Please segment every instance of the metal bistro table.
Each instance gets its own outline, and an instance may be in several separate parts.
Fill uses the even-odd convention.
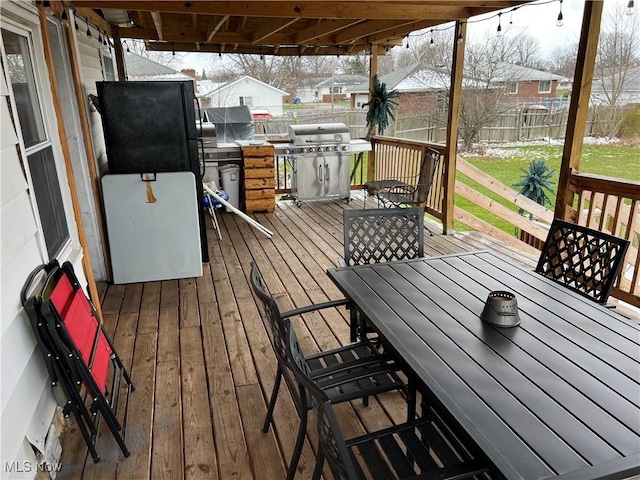
[[[640,330],[637,321],[627,319],[493,253],[477,252],[455,255],[332,269],[327,273],[366,319],[406,362],[431,397],[486,455],[501,474],[510,479],[542,479],[559,476],[564,479],[626,478],[640,473]],[[517,296],[521,325],[511,328],[498,328],[481,322],[480,317],[487,296],[491,290],[509,290]]]

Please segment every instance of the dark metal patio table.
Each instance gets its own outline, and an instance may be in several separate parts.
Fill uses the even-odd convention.
[[[388,345],[401,357],[416,376],[426,393],[489,459],[500,474],[509,479],[542,479],[557,477],[565,479],[626,478],[640,473],[640,328],[637,320],[630,320],[498,255],[487,251],[332,269],[327,273]],[[480,316],[489,291],[506,290],[516,294],[521,324],[512,328],[498,328],[482,322]]]

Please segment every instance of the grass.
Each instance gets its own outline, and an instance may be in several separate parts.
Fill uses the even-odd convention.
[[[511,188],[523,176],[522,169],[527,169],[530,159],[544,159],[555,172],[553,179],[553,191],[548,193],[552,203],[545,206],[550,209],[554,208],[563,145],[543,145],[509,146],[486,150],[482,156],[464,155],[467,161]],[[585,144],[583,148],[579,170],[584,173],[591,173],[626,179],[640,180],[640,150],[637,145],[607,144]],[[514,226],[474,204],[456,195],[455,203],[461,208],[510,234],[514,234]],[[516,212],[517,207],[489,191],[463,175],[458,176],[461,181]],[[455,230],[469,230],[467,226],[456,222]]]

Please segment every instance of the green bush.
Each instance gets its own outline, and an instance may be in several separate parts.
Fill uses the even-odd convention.
[[[640,137],[640,107],[635,107],[637,108],[630,109],[626,114],[620,128],[619,133],[620,138],[636,138]]]

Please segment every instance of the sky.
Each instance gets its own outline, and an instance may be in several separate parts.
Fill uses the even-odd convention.
[[[509,29],[520,29],[539,39],[541,54],[545,58],[551,55],[554,49],[568,42],[577,42],[580,35],[582,16],[585,0],[562,0],[563,23],[562,27],[555,26],[560,8],[560,0],[539,0],[533,3],[521,6],[510,14],[507,8],[502,16],[502,27],[505,32]],[[208,71],[213,70],[224,60],[219,58],[217,54],[188,53],[181,55],[181,68],[194,68],[200,72],[204,69]],[[482,34],[482,30],[496,31],[499,19],[480,16],[472,19],[468,26],[468,35]],[[626,6],[628,0],[603,0],[604,4],[603,18],[619,4]],[[639,4],[636,8],[640,8]]]

